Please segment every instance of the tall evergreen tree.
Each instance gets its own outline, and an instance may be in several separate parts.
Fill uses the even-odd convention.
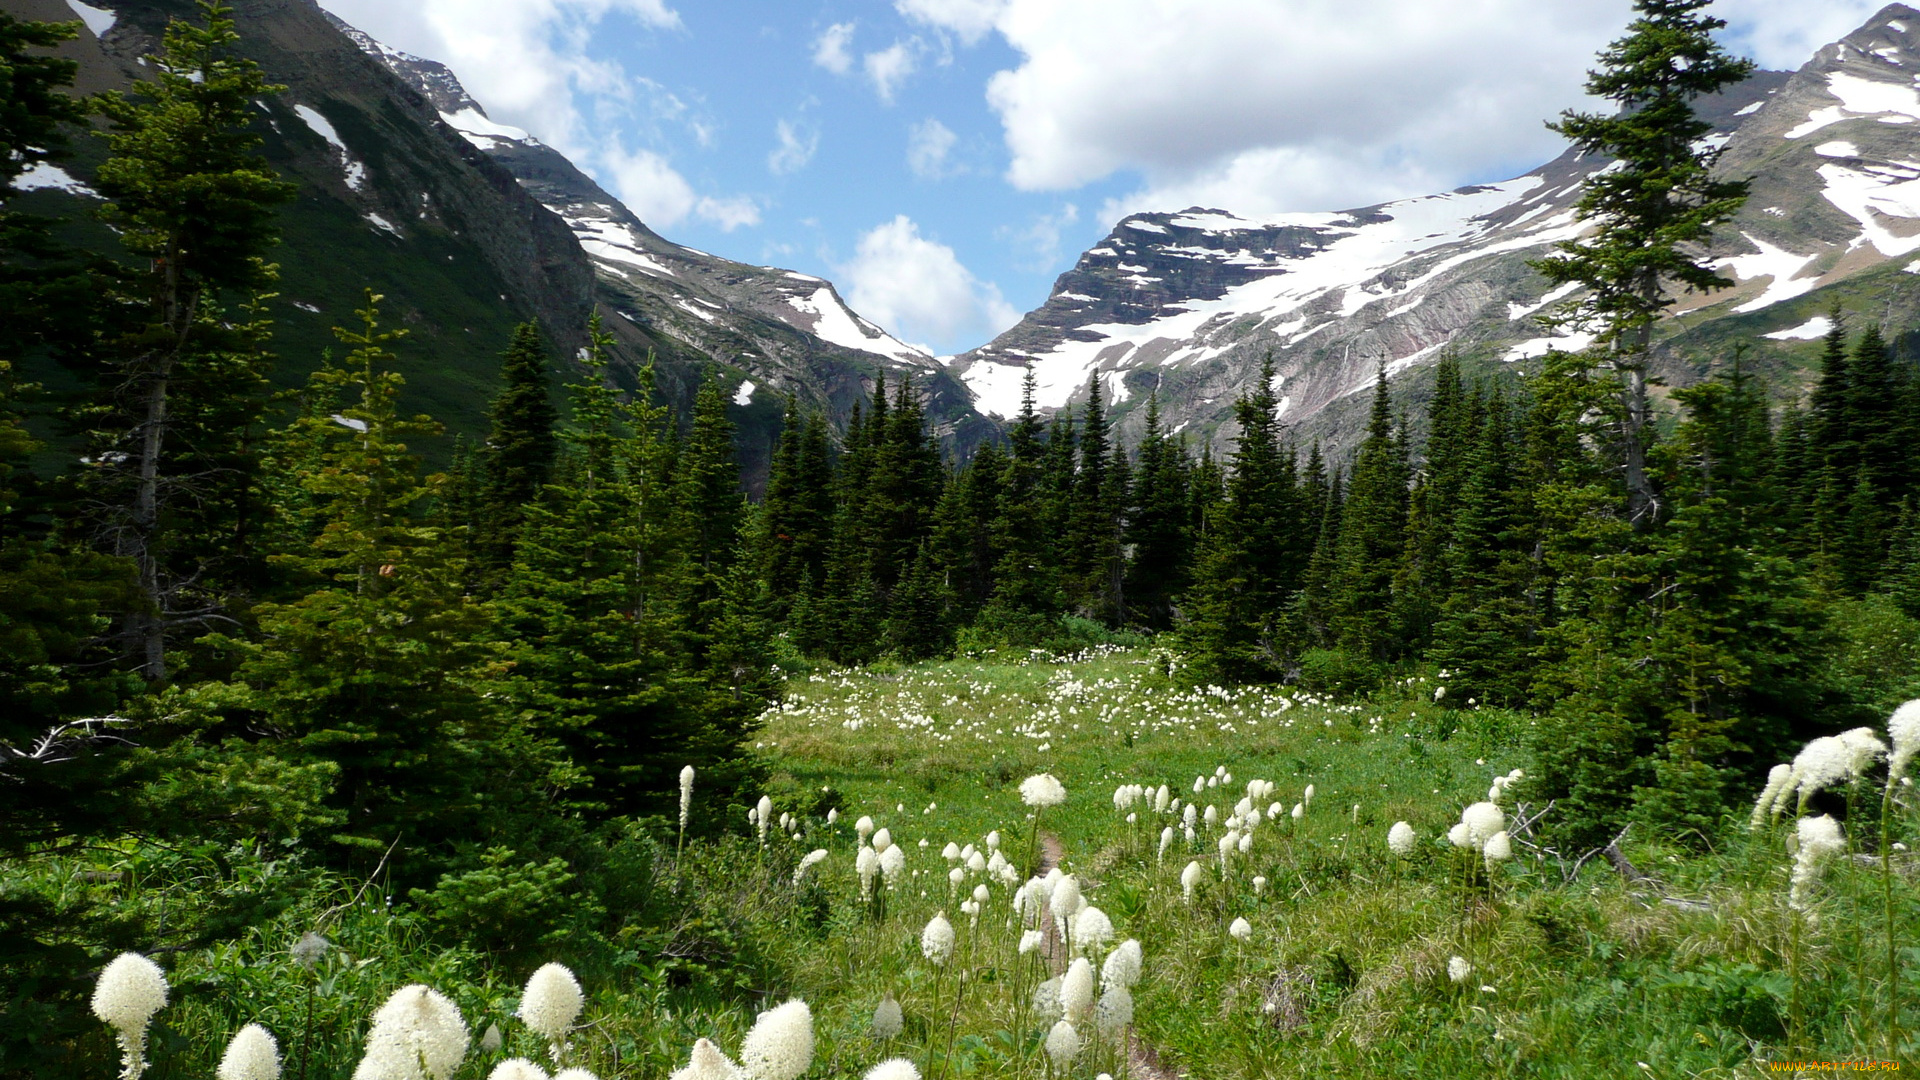
[[[1658,497],[1645,465],[1652,415],[1647,389],[1647,365],[1653,326],[1670,305],[1669,285],[1703,293],[1731,285],[1705,253],[1714,228],[1734,217],[1746,199],[1748,183],[1719,176],[1714,169],[1722,150],[1704,142],[1713,125],[1697,117],[1692,103],[1749,77],[1754,62],[1731,56],[1711,35],[1726,22],[1700,13],[1712,0],[1634,0],[1637,17],[1626,34],[1600,54],[1601,69],[1590,74],[1586,88],[1591,95],[1617,103],[1619,111],[1610,115],[1566,111],[1552,127],[1582,153],[1613,158],[1616,166],[1587,178],[1575,213],[1598,227],[1594,233],[1558,245],[1561,253],[1534,264],[1552,283],[1578,283],[1586,290],[1567,321],[1593,326],[1607,364],[1620,378],[1618,443],[1630,522],[1641,532],[1653,527],[1659,516]]]
[[[522,521],[550,478],[557,449],[556,411],[552,403],[547,351],[537,324],[529,322],[516,327],[502,363],[503,388],[489,409],[490,432],[479,457],[480,490],[475,509],[474,526],[479,533],[475,547],[482,577],[490,588],[496,587],[511,565]]]
[[[1127,562],[1124,590],[1129,611],[1143,625],[1160,630],[1172,628],[1174,601],[1187,587],[1192,548],[1188,463],[1183,447],[1163,430],[1156,393],[1149,398],[1145,430],[1139,450],[1126,534],[1132,557]]]
[[[1380,369],[1366,438],[1359,449],[1346,494],[1331,587],[1331,627],[1335,643],[1355,656],[1372,660],[1393,659],[1398,647],[1394,578],[1404,556],[1409,496],[1407,468],[1400,441],[1395,435],[1385,368]]]

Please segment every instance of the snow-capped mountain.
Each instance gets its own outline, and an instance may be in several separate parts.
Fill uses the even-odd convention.
[[[617,337],[699,355],[743,374],[735,400],[744,405],[764,391],[788,394],[842,416],[860,398],[875,369],[913,378],[929,397],[929,410],[944,435],[965,451],[994,429],[974,412],[968,392],[925,350],[903,343],[851,309],[828,280],[783,269],[738,263],[665,240],[560,153],[525,131],[495,122],[444,64],[394,50],[329,15],[335,26],[427,99],[446,124],[514,176],[522,188],[565,222],[596,270],[598,300]]]
[[[1093,376],[1124,410],[1155,390],[1171,423],[1215,439],[1231,435],[1230,405],[1272,354],[1285,424],[1342,443],[1380,365],[1391,374],[1421,367],[1447,351],[1510,364],[1585,343],[1581,336],[1550,337],[1536,317],[1573,290],[1553,289],[1526,264],[1583,231],[1572,212],[1583,180],[1607,162],[1569,154],[1514,180],[1336,213],[1300,213],[1253,219],[1204,208],[1129,216],[1058,279],[1048,302],[991,343],[949,361],[986,412],[1005,417],[1018,410],[1024,374],[1034,372],[1039,405],[1053,409],[1083,397]],[[1707,342],[1736,328],[1779,350],[1802,348],[1826,326],[1808,310],[1831,303],[1831,288],[1870,277],[1909,297],[1920,282],[1894,267],[1920,248],[1920,14],[1896,3],[1794,73],[1765,72],[1698,107],[1724,148],[1723,171],[1754,178],[1751,200],[1737,220],[1720,230],[1716,252],[1736,288],[1680,303],[1665,333]],[[1668,378],[1684,382],[1698,373],[1675,369]]]

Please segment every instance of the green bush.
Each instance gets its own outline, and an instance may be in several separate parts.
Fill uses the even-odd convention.
[[[1317,693],[1329,693],[1347,696],[1363,694],[1377,687],[1383,678],[1383,673],[1377,664],[1339,649],[1312,649],[1302,654],[1299,661],[1299,681],[1304,687]]]

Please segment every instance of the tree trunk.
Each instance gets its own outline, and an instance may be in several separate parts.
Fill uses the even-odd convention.
[[[139,586],[148,608],[132,620],[141,676],[152,684],[166,679],[164,605],[160,580],[159,561],[154,549],[159,529],[159,471],[168,416],[168,395],[171,358],[160,359],[147,389],[145,415],[141,430],[134,512],[126,553],[135,559]]]

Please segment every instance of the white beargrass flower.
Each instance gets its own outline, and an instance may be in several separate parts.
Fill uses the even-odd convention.
[[[1099,953],[1114,936],[1114,928],[1110,919],[1099,907],[1090,905],[1081,909],[1072,922],[1072,944],[1075,950]]]
[[[1056,1070],[1067,1070],[1081,1049],[1081,1041],[1074,1025],[1064,1019],[1054,1024],[1045,1041],[1045,1049]]]
[[[1230,829],[1222,835],[1217,844],[1223,876],[1227,871],[1230,863],[1230,857],[1238,849],[1239,834],[1235,831]]]
[[[1799,810],[1803,812],[1810,798],[1819,791],[1849,778],[1854,752],[1840,736],[1823,736],[1810,741],[1794,759],[1790,791],[1797,796]],[[1788,796],[1787,791],[1778,796],[1782,804]]]
[[[548,1041],[556,1064],[564,1052],[567,1035],[581,1012],[584,1002],[583,992],[574,974],[566,967],[557,963],[548,963],[536,970],[529,979],[524,990],[518,1014],[521,1020],[532,1030]]]
[[[1920,753],[1920,698],[1906,702],[1897,708],[1888,721],[1888,732],[1893,748],[1889,768],[1890,781],[1897,781],[1905,776],[1914,757]]]
[[[1101,979],[1102,987],[1123,986],[1130,988],[1137,983],[1143,968],[1143,953],[1140,943],[1135,939],[1129,938],[1116,947],[1107,957],[1102,969]]]
[[[756,823],[758,828],[759,840],[764,846],[773,810],[773,805],[770,797],[763,795],[756,805]]]
[[[1194,794],[1199,794],[1205,791],[1207,785],[1205,776],[1197,776],[1192,788]]]
[[[889,828],[882,827],[873,834],[872,845],[877,853],[884,854],[893,844]]]
[[[1031,1003],[1032,1010],[1037,1017],[1059,1017],[1061,1010],[1061,989],[1064,976],[1054,976],[1036,986]]]
[[[684,831],[689,821],[695,775],[695,770],[693,766],[685,765],[679,775],[680,785],[679,824]]]
[[[479,1048],[484,1054],[493,1054],[500,1050],[504,1041],[502,1033],[497,1023],[490,1023],[478,1042]]]
[[[1170,792],[1167,786],[1163,784],[1158,787],[1154,797],[1154,810],[1158,813],[1166,813],[1170,804]]]
[[[1048,906],[1055,919],[1064,923],[1078,914],[1082,907],[1083,899],[1077,878],[1072,875],[1062,875],[1050,890]]]
[[[1082,956],[1071,963],[1063,977],[1060,990],[1061,1013],[1064,1019],[1077,1025],[1084,1023],[1091,1013],[1095,995],[1095,977],[1092,964]]]
[[[1818,883],[1827,860],[1845,849],[1845,841],[1839,825],[1830,815],[1798,819],[1797,826],[1798,849],[1790,881],[1789,907],[1803,911],[1810,906],[1810,892]]]
[[[906,863],[905,850],[897,845],[891,845],[878,855],[879,868],[886,881],[890,884],[904,871]]]
[[[136,1080],[146,1070],[145,1052],[147,1030],[154,1015],[168,1003],[168,987],[163,971],[150,959],[135,952],[125,952],[109,963],[98,978],[91,1002],[93,1015],[114,1029],[122,1051],[122,1080]]]
[[[827,824],[831,826],[836,823],[840,816],[839,812],[837,808],[831,808],[827,811],[826,818]]]
[[[1292,820],[1297,823],[1303,819],[1305,815],[1305,803],[1296,802],[1290,813]]]
[[[1505,830],[1507,822],[1504,812],[1493,802],[1478,802],[1467,807],[1462,814],[1461,821],[1467,828],[1468,836],[1473,847],[1483,847],[1492,836]]]
[[[1255,895],[1258,896],[1263,894],[1268,883],[1267,877],[1263,875],[1256,875],[1252,880]]]
[[[1253,839],[1253,834],[1249,831],[1239,837],[1238,848],[1239,852],[1244,855],[1250,853]]]
[[[974,851],[966,857],[965,864],[968,871],[974,873],[980,873],[986,871],[988,867],[988,861],[983,854],[978,851]]]
[[[1185,900],[1191,904],[1195,887],[1201,879],[1202,871],[1197,861],[1191,861],[1181,875],[1181,883]]]
[[[1465,958],[1455,955],[1448,960],[1448,978],[1455,984],[1465,984],[1473,974],[1473,966]]]
[[[1471,848],[1475,846],[1472,839],[1469,827],[1463,822],[1454,824],[1448,831],[1448,841],[1457,848]]]
[[[1315,786],[1311,783],[1307,785],[1303,794],[1303,804],[1309,808],[1315,796]]]
[[[990,898],[991,892],[986,884],[978,884],[973,891],[973,899],[976,904],[983,905],[987,903]]]
[[[883,1041],[897,1037],[903,1029],[904,1021],[901,1007],[891,993],[886,992],[876,1008],[872,1020],[872,1034],[875,1039]]]
[[[1770,772],[1765,786],[1757,801],[1749,821],[1749,830],[1757,830],[1768,818],[1789,788],[1793,778],[1793,765],[1783,763],[1774,766]]]
[[[865,843],[875,830],[875,824],[870,816],[864,815],[857,820],[855,827],[860,840]]]
[[[295,963],[304,968],[311,970],[324,958],[331,945],[326,938],[314,931],[306,931],[290,948],[290,954]]]
[[[1195,804],[1188,803],[1181,812],[1183,825],[1190,833],[1193,829],[1198,819],[1198,811]]]
[[[1061,782],[1050,774],[1043,773],[1029,777],[1020,784],[1019,791],[1025,805],[1039,809],[1060,805],[1066,801],[1067,793]]]
[[[1163,829],[1160,838],[1157,859],[1158,863],[1164,863],[1164,856],[1171,845],[1175,834],[1173,826],[1168,826]]]
[[[1095,1028],[1101,1034],[1110,1038],[1125,1029],[1133,1020],[1133,999],[1130,991],[1125,985],[1113,985],[1104,991],[1097,1002],[1093,1014]]]
[[[948,876],[950,884],[950,891],[956,893],[965,880],[966,872],[963,868],[955,867],[949,871]]]
[[[448,1080],[464,1059],[470,1040],[468,1030],[455,1005],[441,993],[421,984],[412,984],[395,991],[373,1016],[365,1054],[353,1080]]]
[[[861,897],[865,899],[871,895],[873,880],[879,869],[879,859],[871,847],[861,846],[856,857],[856,869],[861,885]]]
[[[957,843],[949,841],[942,850],[942,857],[951,862],[957,862],[961,856],[961,849]]]
[[[825,860],[829,853],[826,849],[815,849],[804,856],[796,867],[793,879],[793,885],[799,885],[807,870]]]
[[[739,1080],[741,1071],[716,1045],[706,1038],[699,1038],[691,1051],[689,1064],[670,1075],[670,1080]]]
[[[550,1080],[547,1073],[539,1066],[524,1058],[512,1058],[501,1062],[494,1067],[489,1074],[488,1080]]]
[[[1387,841],[1390,852],[1401,857],[1407,857],[1413,854],[1418,836],[1407,821],[1397,821],[1389,831]]]
[[[797,1080],[811,1065],[814,1049],[814,1036],[810,1010],[804,1001],[796,998],[759,1014],[754,1026],[742,1042],[740,1064],[742,1069],[756,1080]]]
[[[1040,947],[1044,939],[1044,934],[1040,930],[1029,929],[1023,931],[1018,948],[1019,953],[1024,955]]]
[[[1501,831],[1488,838],[1482,850],[1483,856],[1490,872],[1496,863],[1503,862],[1512,858],[1511,838],[1507,832]]]
[[[876,1065],[864,1074],[863,1080],[921,1080],[921,1075],[913,1062],[905,1058],[894,1058]]]
[[[937,965],[944,965],[951,955],[955,944],[955,931],[951,924],[942,913],[938,913],[926,924],[921,941],[923,953],[928,960]]]
[[[277,1043],[271,1034],[257,1023],[249,1023],[240,1030],[231,1041],[216,1071],[217,1080],[279,1080],[281,1066]]]
[[[997,829],[989,832],[985,838],[985,842],[987,849],[991,852],[997,852],[1001,849],[1002,838],[1000,833]]]
[[[1220,821],[1220,815],[1217,807],[1211,804],[1208,804],[1202,816],[1205,825],[1210,829],[1218,826]]]
[[[1249,922],[1243,917],[1236,917],[1228,931],[1232,937],[1243,942],[1250,940],[1252,936],[1252,928]]]

